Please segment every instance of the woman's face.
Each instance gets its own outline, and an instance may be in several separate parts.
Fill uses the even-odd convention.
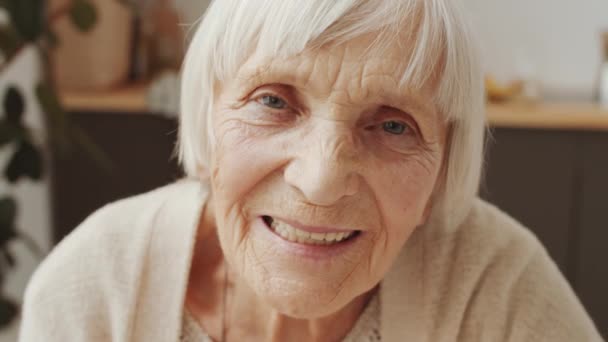
[[[362,37],[341,46],[334,46],[284,59],[248,59],[234,79],[224,84],[216,100],[213,115],[215,145],[211,161],[211,182],[219,237],[226,259],[244,281],[262,298],[284,314],[300,318],[316,318],[335,312],[378,284],[414,229],[423,224],[430,209],[432,194],[438,182],[443,157],[446,127],[431,100],[433,91],[431,86],[415,91],[398,87],[408,50],[395,48],[380,57],[360,58],[372,38]]]

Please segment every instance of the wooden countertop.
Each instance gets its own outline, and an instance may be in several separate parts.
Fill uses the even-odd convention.
[[[489,104],[487,108],[488,123],[492,127],[501,127],[535,129],[608,131],[608,109],[603,109],[596,105],[590,104],[573,104],[556,103],[528,104],[517,104]],[[67,109],[71,111],[114,112],[125,112],[144,113],[148,111],[146,100],[146,84],[139,84],[107,92],[63,92],[61,98]]]
[[[608,109],[604,109],[596,105],[590,104],[543,103],[541,104],[488,104],[487,111],[488,121],[491,127],[500,127],[542,129],[571,130],[608,131]]]
[[[93,92],[89,91],[64,91],[60,92],[60,97],[63,104],[67,110],[72,111],[111,112],[129,112],[142,113],[147,112],[148,106],[146,102],[146,94],[147,84],[137,84],[110,91],[97,91]]]

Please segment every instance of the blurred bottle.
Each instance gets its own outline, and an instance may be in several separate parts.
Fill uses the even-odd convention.
[[[602,36],[602,52],[603,56],[600,68],[599,80],[598,91],[598,100],[601,106],[608,109],[608,32],[604,32]]]
[[[522,51],[517,54],[515,68],[516,66],[516,78],[521,88],[517,98],[521,102],[531,104],[539,103],[541,96],[541,87],[538,76],[538,71],[535,65],[528,55]]]
[[[180,20],[177,12],[171,0],[137,0],[136,5],[138,9],[138,38],[135,44],[134,68],[134,72],[137,79],[149,79],[168,70],[179,70],[184,54],[184,34],[180,24]]]

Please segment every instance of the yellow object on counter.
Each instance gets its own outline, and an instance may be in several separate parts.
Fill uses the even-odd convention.
[[[521,95],[523,88],[523,82],[519,81],[510,82],[510,83],[506,85],[500,84],[497,80],[490,76],[486,76],[485,81],[486,94],[489,101],[494,102],[505,102],[516,98]]]

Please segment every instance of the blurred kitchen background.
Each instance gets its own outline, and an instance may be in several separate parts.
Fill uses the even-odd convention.
[[[110,201],[150,190],[179,178],[181,173],[173,157],[179,89],[178,72],[191,25],[196,22],[210,1],[206,0],[2,0],[0,6],[0,145],[0,342],[16,340],[19,319],[18,310],[28,278],[47,252],[90,213]],[[529,227],[543,242],[583,302],[604,335],[608,336],[608,171],[608,2],[604,0],[464,0],[479,40],[487,76],[488,120],[492,133],[488,140],[487,172],[481,195],[501,207]]]

